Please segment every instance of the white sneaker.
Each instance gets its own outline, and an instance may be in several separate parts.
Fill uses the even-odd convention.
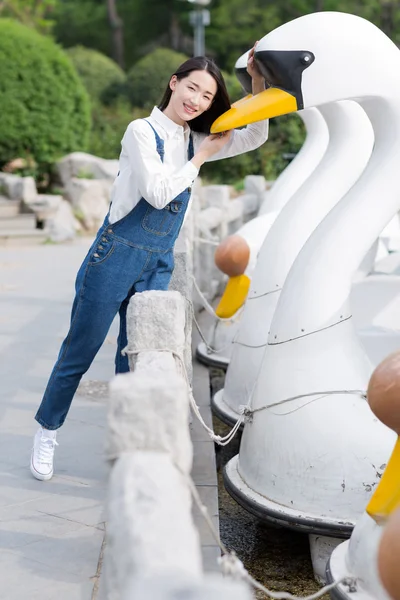
[[[56,441],[56,431],[52,431],[39,427],[39,428],[34,437],[34,445],[32,450],[30,468],[32,474],[36,479],[44,481],[51,479],[53,475],[53,462],[55,446],[59,444]]]

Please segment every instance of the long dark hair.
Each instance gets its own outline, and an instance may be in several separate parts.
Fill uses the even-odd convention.
[[[225,112],[230,109],[231,105],[225,83],[222,75],[219,69],[212,60],[202,56],[189,59],[182,64],[171,77],[175,75],[179,81],[189,76],[192,71],[201,70],[207,70],[217,83],[217,92],[209,109],[194,119],[189,121],[188,123],[192,131],[209,134],[212,123],[221,115]],[[169,83],[158,108],[162,111],[168,106],[172,93]]]

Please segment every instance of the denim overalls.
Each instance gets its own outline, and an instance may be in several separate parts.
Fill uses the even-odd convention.
[[[63,424],[82,376],[87,371],[104,341],[114,318],[119,311],[120,325],[115,363],[116,374],[129,371],[128,359],[120,353],[127,344],[126,315],[128,303],[134,293],[149,290],[167,290],[174,266],[173,247],[182,225],[192,189],[188,188],[161,210],[153,208],[143,197],[129,214],[111,225],[107,216],[78,272],[75,285],[76,293],[72,309],[70,330],[61,347],[58,358],[51,375],[42,401],[35,418],[46,429],[55,430]],[[158,153],[162,162],[164,158],[164,142],[147,120],[155,135]],[[193,156],[193,141],[190,135],[188,157],[189,161]]]

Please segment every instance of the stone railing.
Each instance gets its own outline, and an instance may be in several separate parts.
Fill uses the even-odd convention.
[[[190,231],[191,238],[193,242],[193,270],[198,286],[209,302],[218,294],[224,275],[217,268],[214,263],[214,256],[216,245],[228,235],[235,233],[243,224],[257,215],[259,208],[265,197],[266,181],[263,176],[246,176],[244,194],[234,198],[230,198],[230,187],[224,185],[202,186],[201,181],[197,180],[193,192],[194,196],[191,211],[188,218],[193,224]],[[194,304],[195,310],[199,309],[201,304],[194,294]]]
[[[206,577],[203,572],[199,537],[192,518],[192,502],[190,484],[193,450],[189,430],[189,391],[185,368],[185,347],[187,340],[185,329],[187,302],[178,291],[163,292],[151,291],[136,295],[131,300],[127,314],[128,350],[131,372],[114,378],[110,386],[110,399],[108,419],[108,455],[113,464],[109,482],[107,540],[105,559],[105,572],[107,600],[123,600],[144,599],[171,600],[182,598],[189,600],[251,600],[250,591],[244,584],[215,577]]]

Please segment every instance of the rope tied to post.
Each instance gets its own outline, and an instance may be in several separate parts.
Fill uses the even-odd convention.
[[[173,350],[166,348],[131,350],[127,347],[122,350],[122,354],[134,356],[146,352],[163,352],[172,354],[177,361],[180,367],[179,370],[185,381],[187,387],[189,402],[195,416],[213,441],[219,445],[224,446],[230,443],[240,428],[245,418],[245,406],[242,410],[237,421],[229,433],[225,436],[218,436],[204,421],[199,408],[195,400],[185,364],[181,354],[175,350]]]
[[[220,322],[233,323],[239,319],[244,309],[244,305],[231,317],[227,318],[223,318],[218,316],[215,312],[213,308],[204,295],[199,286],[194,276],[192,276],[193,284],[204,308],[208,314],[209,314],[215,319],[216,323]],[[202,340],[205,345],[208,352],[212,354],[217,354],[225,351],[232,345],[232,341],[229,341],[227,344],[220,348],[215,348],[210,345],[197,320],[195,316],[193,310],[193,320],[200,336]]]
[[[137,355],[144,352],[163,352],[172,354],[179,364],[179,370],[185,381],[187,386],[189,402],[194,414],[212,441],[221,446],[226,446],[232,441],[243,424],[252,422],[254,414],[269,409],[291,402],[305,398],[312,398],[310,401],[294,410],[298,410],[317,400],[328,396],[341,394],[358,395],[365,399],[367,398],[366,391],[360,390],[333,390],[314,392],[310,392],[283,399],[279,401],[253,409],[250,405],[254,389],[248,400],[247,404],[239,406],[238,418],[232,428],[226,436],[218,436],[204,421],[194,397],[192,387],[190,383],[185,363],[181,355],[178,351],[167,348],[131,350],[126,347],[121,353],[128,355]],[[283,414],[288,414],[295,411],[291,411]]]

